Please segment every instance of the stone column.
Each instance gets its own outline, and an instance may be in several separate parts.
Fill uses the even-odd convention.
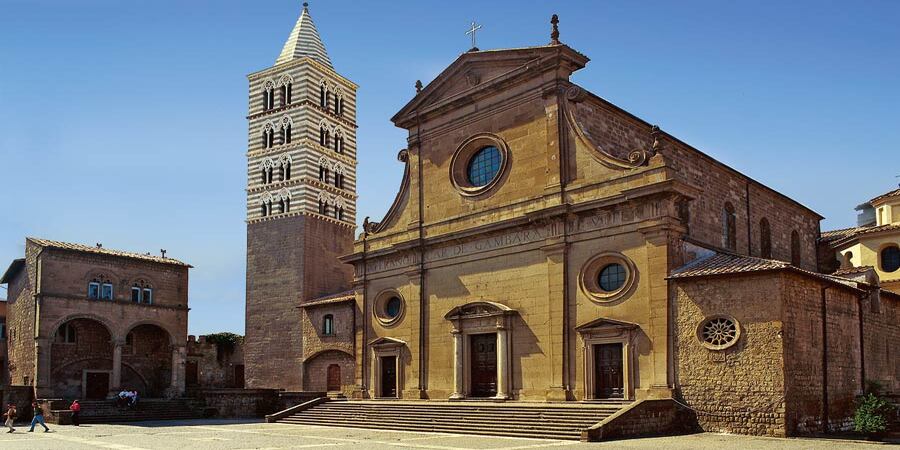
[[[464,342],[464,335],[459,329],[454,329],[450,332],[453,336],[454,358],[454,364],[453,379],[454,391],[450,398],[451,399],[461,399],[465,398],[463,383],[464,377],[464,358],[463,354]]]
[[[113,359],[112,372],[111,387],[114,392],[118,392],[121,388],[121,377],[122,355],[123,342],[118,340],[113,342],[114,347],[113,352]]]
[[[508,357],[508,330],[505,323],[505,317],[501,317],[498,321],[497,328],[497,393],[495,399],[505,400],[509,398],[508,391],[508,368],[509,364]]]
[[[178,345],[173,347],[172,354],[172,361],[171,382],[169,390],[169,397],[177,397],[183,394],[185,389],[185,381],[184,377],[186,354],[185,345]]]

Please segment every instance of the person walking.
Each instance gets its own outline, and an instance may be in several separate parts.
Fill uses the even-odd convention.
[[[17,413],[15,404],[9,403],[6,411],[2,416],[6,417],[5,424],[9,429],[8,433],[12,433],[16,430],[13,426],[15,420],[17,416]]]
[[[80,415],[80,411],[81,407],[79,402],[76,398],[70,406],[70,410],[72,411],[72,425],[79,426]]]
[[[49,432],[49,429],[45,423],[42,409],[40,405],[36,400],[32,404],[34,415],[32,420],[30,429],[28,431],[33,433],[35,425],[39,423],[43,426],[45,432]]]

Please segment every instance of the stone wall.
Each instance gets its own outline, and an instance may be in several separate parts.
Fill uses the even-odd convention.
[[[649,436],[683,434],[696,431],[696,420],[693,412],[671,399],[644,399],[627,406],[606,419],[582,432],[582,441],[592,441]]]
[[[888,392],[900,395],[900,324],[900,295],[883,291],[878,295],[874,295],[861,301],[864,321],[863,325],[864,343],[864,364],[866,379],[877,382]]]
[[[206,410],[206,415],[223,418],[248,418],[263,417],[279,410],[280,405],[278,391],[270,389],[199,389],[194,394],[197,399],[204,402]]]
[[[243,343],[238,343],[231,347],[214,343],[208,341],[206,336],[189,336],[187,347],[187,362],[197,366],[197,384],[188,388],[242,388],[235,372],[244,369]]]
[[[25,268],[18,273],[8,285],[8,309],[7,314],[9,370],[10,384],[19,385],[31,385],[34,381],[36,366],[34,346],[35,331],[34,327],[35,311],[33,296],[37,272],[35,261],[41,250],[38,246],[26,240]]]
[[[678,392],[685,403],[696,410],[698,424],[703,431],[778,436],[785,436],[785,410],[783,360],[784,349],[780,335],[782,331],[780,315],[784,279],[777,274],[766,273],[757,275],[719,277],[677,281],[675,285],[675,365]],[[697,336],[698,326],[708,317],[721,314],[738,320],[741,332],[738,342],[727,350],[713,351],[703,346]]]

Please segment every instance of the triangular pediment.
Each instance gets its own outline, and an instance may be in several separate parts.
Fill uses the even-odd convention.
[[[513,83],[517,80],[535,76],[549,70],[561,70],[561,75],[567,78],[570,73],[583,67],[589,59],[564,45],[550,45],[548,46],[482,51],[472,51],[462,54],[419,93],[391,119],[397,126],[404,127],[409,124],[409,119],[412,114],[426,112],[461,100],[465,102],[471,101],[477,94],[506,83]]]
[[[575,330],[583,333],[586,332],[607,329],[612,329],[627,330],[639,328],[638,324],[634,323],[604,318],[600,318],[587,323],[586,323],[575,328]]]
[[[371,341],[369,345],[373,347],[381,348],[392,347],[397,347],[406,346],[406,342],[399,339],[388,337],[381,337]]]

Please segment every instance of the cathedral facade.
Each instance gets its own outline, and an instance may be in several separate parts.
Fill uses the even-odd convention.
[[[247,171],[247,277],[245,345],[246,385],[251,388],[278,388],[296,391],[320,387],[304,381],[305,363],[322,365],[316,358],[333,360],[326,367],[343,363],[345,376],[352,378],[352,354],[330,352],[327,344],[316,355],[304,352],[305,333],[323,334],[319,328],[304,327],[298,317],[300,304],[307,300],[343,291],[349,287],[352,269],[337,258],[351,252],[356,210],[356,85],[335,71],[306,5],[303,10],[274,65],[269,68],[249,75],[249,95]],[[336,340],[335,335],[324,335],[326,340]]]
[[[555,22],[550,44],[535,47],[465,52],[424,88],[418,83],[415,97],[391,119],[408,133],[407,145],[396,157],[405,168],[397,197],[381,222],[365,221],[352,253],[342,259],[354,266],[356,398],[524,401],[613,401],[634,405],[649,399],[676,399],[692,408],[703,429],[773,435],[847,427],[850,408],[866,379],[878,379],[897,391],[898,364],[884,345],[900,345],[896,323],[900,298],[862,281],[816,273],[820,215],[570,81],[570,75],[586,66],[589,58],[560,42]]]

